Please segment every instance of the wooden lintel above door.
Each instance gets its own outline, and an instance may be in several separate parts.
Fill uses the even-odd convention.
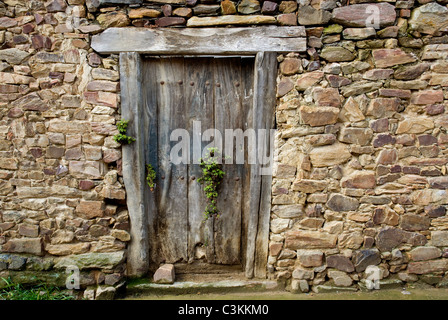
[[[298,52],[305,52],[307,48],[305,28],[303,26],[287,27],[265,26],[253,28],[249,27],[245,28],[162,28],[158,29],[138,28],[110,28],[99,34],[92,37],[92,48],[97,52],[103,54],[111,54],[125,52],[134,52],[142,54],[192,54],[245,55],[256,54],[260,52],[275,52],[279,53]]]

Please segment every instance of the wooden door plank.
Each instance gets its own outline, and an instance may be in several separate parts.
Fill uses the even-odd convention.
[[[231,164],[223,164],[223,169],[226,173],[222,182],[220,189],[217,206],[221,213],[218,219],[215,219],[215,252],[217,263],[228,264],[236,264],[241,262],[241,223],[242,189],[242,165],[235,164],[235,158]],[[243,125],[242,121],[243,115],[241,96],[241,85],[235,85],[241,83],[241,69],[240,58],[230,58],[226,59],[214,59],[215,73],[214,72],[215,81],[215,128],[224,136],[226,129],[242,129]]]
[[[254,58],[241,58],[241,87],[243,118],[243,130],[245,131],[252,128],[253,89],[254,81]],[[242,258],[242,265],[245,266],[246,262],[248,229],[250,206],[250,165],[248,162],[248,139],[246,139],[244,147],[244,156],[245,162],[243,171],[242,184],[242,238],[241,242]]]
[[[144,141],[138,138],[142,136],[144,124],[139,115],[143,108],[141,84],[142,82],[142,64],[139,53],[120,53],[120,69],[121,103],[122,119],[129,120],[128,135],[137,137],[137,141],[129,145],[123,145],[122,150],[123,170],[123,178],[126,190],[126,200],[130,216],[131,228],[130,232],[131,236],[131,241],[128,245],[127,258],[127,271],[129,276],[142,276],[148,271],[149,263],[149,253],[147,227],[147,216],[145,211],[144,198],[144,193],[145,175],[143,170],[145,162],[144,149],[145,151]]]
[[[156,173],[155,189],[151,193],[149,186],[145,183],[145,211],[147,212],[148,226],[148,243],[157,243],[156,223],[158,214],[158,203],[156,190],[160,186],[156,178],[160,178],[160,174],[158,160],[158,125],[157,102],[157,92],[158,88],[157,79],[157,59],[145,59],[143,62],[143,84],[142,88],[143,102],[143,107],[142,111],[139,115],[144,121],[144,128],[143,135],[137,139],[142,140],[145,146],[145,164],[151,164]],[[159,266],[159,262],[151,259],[150,264],[150,271],[154,272]],[[154,246],[150,246],[152,251],[157,250]],[[145,177],[147,173],[145,167]]]
[[[170,157],[171,148],[178,142],[170,142],[171,132],[176,129],[185,128],[185,108],[183,96],[183,84],[178,83],[183,80],[183,58],[161,58],[157,68],[158,92],[158,135],[159,175],[157,191],[157,195],[159,202],[159,209],[156,224],[157,248],[153,252],[152,258],[156,261],[171,263],[188,260],[187,247],[188,199],[187,190],[187,164],[172,164]]]
[[[190,134],[191,140],[191,161],[188,167],[188,222],[189,226],[188,235],[188,249],[189,263],[194,260],[196,246],[205,246],[208,250],[207,260],[211,263],[214,259],[214,252],[209,249],[214,247],[209,245],[209,239],[213,237],[213,223],[212,219],[204,221],[204,212],[206,205],[206,198],[203,190],[203,186],[198,182],[198,178],[202,176],[202,170],[199,165],[199,160],[202,156],[202,150],[209,143],[202,140],[202,131],[214,127],[214,120],[213,93],[212,86],[213,80],[212,59],[208,58],[190,58],[185,60],[185,104],[187,111],[187,128]]]

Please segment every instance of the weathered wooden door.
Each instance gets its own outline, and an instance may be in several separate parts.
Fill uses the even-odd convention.
[[[249,210],[249,172],[247,164],[236,164],[236,159],[230,164],[224,164],[223,169],[226,173],[220,189],[218,208],[221,213],[219,218],[211,218],[204,222],[204,213],[206,202],[202,186],[197,180],[203,173],[199,165],[193,163],[211,141],[202,141],[202,134],[208,129],[215,129],[221,133],[224,147],[226,129],[240,129],[244,131],[251,126],[254,78],[254,58],[246,57],[148,57],[143,60],[144,106],[157,112],[152,112],[148,132],[151,137],[148,150],[150,161],[157,173],[156,187],[153,194],[154,200],[149,213],[149,234],[150,264],[153,270],[163,263],[175,263],[179,265],[197,265],[202,269],[220,265],[244,266],[245,260],[246,241]],[[189,134],[187,163],[173,164],[170,160],[171,149],[181,141],[172,141],[171,134],[177,129],[183,129]],[[187,150],[182,149],[184,158]],[[240,145],[234,148],[244,148]]]

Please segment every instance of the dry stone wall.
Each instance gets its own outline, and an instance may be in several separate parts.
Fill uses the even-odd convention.
[[[67,266],[74,264],[81,269],[81,286],[89,298],[110,296],[113,291],[100,286],[120,286],[125,276],[126,244],[130,239],[126,196],[121,175],[121,147],[113,140],[120,111],[118,59],[116,55],[101,56],[90,48],[91,37],[110,27],[143,27],[147,28],[275,25],[279,27],[301,25],[306,27],[308,49],[305,54],[293,53],[279,56],[277,126],[269,255],[267,263],[269,277],[277,279],[293,291],[323,290],[333,287],[352,289],[365,287],[367,265],[377,265],[381,271],[381,286],[414,282],[445,286],[448,267],[447,175],[448,113],[448,1],[402,0],[382,2],[370,1],[302,0],[294,1],[222,0],[47,0],[2,0],[0,7],[0,276],[27,283],[39,280],[64,286]]]

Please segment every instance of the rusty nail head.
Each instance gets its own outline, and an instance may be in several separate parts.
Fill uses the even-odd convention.
[[[164,81],[160,81],[160,84],[163,85],[164,85],[165,82]]]

